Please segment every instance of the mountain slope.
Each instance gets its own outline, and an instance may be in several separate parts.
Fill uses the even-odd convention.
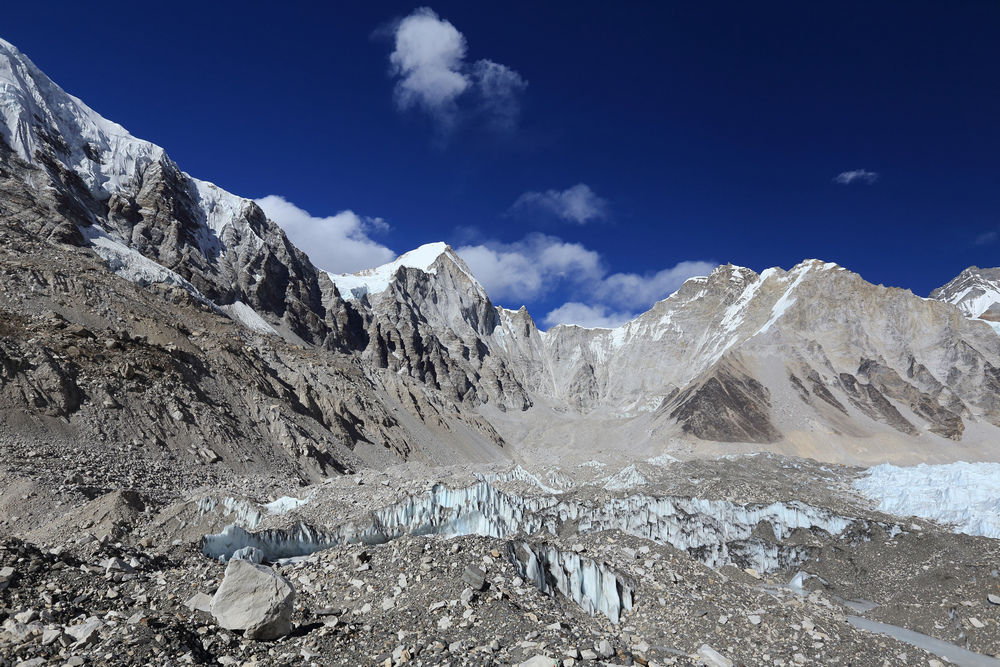
[[[0,39],[0,104],[3,110],[1,130],[9,179],[43,190],[37,198],[14,186],[11,199],[45,205],[63,214],[52,223],[40,215],[31,230],[40,235],[80,245],[85,239],[72,225],[82,228],[86,237],[115,270],[139,282],[152,279],[135,266],[134,251],[174,273],[158,275],[220,306],[242,303],[268,316],[305,341],[335,347],[343,344],[342,303],[327,289],[328,281],[250,199],[240,198],[181,172],[160,147],[131,136],[124,128],[107,120],[57,86],[12,45]],[[4,208],[0,215],[31,221],[23,206]]]
[[[152,442],[166,454],[224,461],[236,467],[280,459],[304,477],[398,459],[497,461],[511,456],[586,457],[599,450],[622,456],[769,449],[834,461],[995,459],[1000,415],[1000,337],[990,328],[998,270],[969,269],[930,299],[872,284],[838,265],[812,260],[759,273],[729,264],[685,283],[677,292],[616,330],[560,326],[541,332],[527,311],[497,308],[462,260],[444,243],[425,245],[382,267],[343,277],[320,271],[254,203],[184,174],[159,147],[132,136],[56,86],[13,46],[0,41],[0,233],[13,252],[3,253],[6,332],[0,402],[6,424],[33,423],[46,433],[75,438],[90,428],[109,443]],[[118,367],[92,341],[102,337],[132,355]],[[84,346],[64,333],[68,326],[92,331]]]
[[[287,465],[290,474],[310,478],[399,458],[504,460],[503,441],[483,419],[425,389],[421,381],[368,373],[353,353],[367,335],[355,309],[349,309],[326,273],[317,270],[255,203],[184,174],[159,147],[136,138],[60,89],[9,43],[0,41],[0,234],[4,238],[2,319],[7,322],[0,380],[0,413],[14,435],[28,427],[42,439],[99,438],[111,447],[138,442],[148,455],[224,462],[226,470],[275,470]],[[66,326],[87,331],[83,345],[63,333]],[[116,353],[93,350],[93,340],[105,340]],[[229,318],[243,325],[231,329]]]

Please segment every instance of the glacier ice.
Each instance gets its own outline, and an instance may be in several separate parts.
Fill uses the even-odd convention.
[[[233,550],[249,545],[263,550],[267,559],[288,557],[295,548],[307,553],[332,545],[358,542],[377,544],[405,535],[480,535],[503,539],[517,534],[531,535],[541,530],[555,536],[560,525],[573,521],[581,533],[615,530],[685,550],[712,567],[733,562],[765,572],[795,564],[808,557],[808,547],[786,547],[752,536],[757,524],[767,523],[778,540],[783,540],[796,529],[821,530],[833,535],[841,534],[854,520],[797,502],[747,505],[693,498],[634,495],[594,504],[578,500],[561,501],[551,497],[521,497],[500,492],[486,481],[458,490],[439,485],[423,494],[372,513],[372,522],[364,526],[349,524],[325,532],[300,525],[290,531],[261,531],[255,541],[214,540],[215,536],[205,536],[202,549],[213,558],[229,559]],[[263,518],[259,510],[226,498],[227,508],[236,513],[237,522],[255,528]],[[298,544],[305,534],[312,542]],[[285,546],[286,540],[297,545]]]
[[[854,487],[867,496],[878,501],[878,510],[899,516],[915,516],[952,525],[956,532],[1000,539],[1000,463],[972,463],[958,462],[953,464],[937,465],[920,464],[914,467],[900,467],[884,464],[871,468],[861,477],[854,482]]]
[[[605,565],[571,552],[560,550],[550,545],[532,546],[525,542],[508,543],[508,557],[518,570],[520,576],[534,583],[537,589],[550,595],[554,589],[575,602],[585,611],[592,616],[600,611],[614,623],[619,623],[621,611],[631,611],[635,586],[629,580]]]
[[[477,479],[484,482],[498,482],[520,481],[529,483],[548,493],[559,494],[562,490],[554,488],[545,484],[534,475],[526,470],[522,466],[518,465],[511,470],[505,473],[473,474]],[[548,471],[546,477],[561,487],[568,487],[573,485],[572,479],[561,475],[554,471]]]
[[[634,464],[631,464],[614,475],[608,478],[603,488],[609,490],[622,491],[646,484],[648,480],[639,473]]]
[[[840,535],[857,520],[798,502],[742,505],[726,501],[638,495],[604,500],[567,499],[563,496],[518,496],[502,492],[483,480],[469,487],[454,489],[441,485],[370,514],[370,521],[322,529],[299,523],[287,529],[249,532],[262,521],[263,514],[248,503],[227,498],[222,505],[250,530],[233,523],[221,533],[202,537],[201,550],[207,556],[225,561],[237,557],[271,561],[305,555],[333,546],[356,543],[381,544],[402,536],[440,536],[477,535],[502,539],[540,534],[555,536],[563,524],[574,524],[580,533],[614,530],[684,550],[712,568],[731,563],[765,572],[798,565],[810,556],[810,546],[779,544],[755,535],[758,526],[765,523],[778,540],[783,540],[799,529]],[[526,575],[544,591],[558,590],[590,613],[602,612],[613,620],[632,606],[633,586],[608,568],[549,545],[523,547],[534,555],[519,561]],[[203,511],[212,511],[219,501],[202,500]],[[885,527],[890,534],[899,527]]]

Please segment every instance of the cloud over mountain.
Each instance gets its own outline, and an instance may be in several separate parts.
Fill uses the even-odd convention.
[[[529,191],[521,195],[510,208],[511,212],[541,212],[552,215],[560,219],[583,225],[594,220],[606,219],[608,215],[608,202],[595,194],[589,186],[581,182],[563,191],[549,190],[542,192]]]
[[[380,265],[391,261],[396,257],[393,251],[370,238],[369,234],[387,231],[388,226],[382,219],[359,216],[349,209],[332,216],[316,217],[280,196],[270,195],[255,200],[269,218],[281,227],[294,244],[306,251],[315,266],[333,273],[350,273]]]
[[[456,250],[493,299],[513,305],[565,291],[573,299],[548,313],[542,320],[545,324],[572,323],[588,326],[617,326],[672,293],[688,278],[699,275],[707,275],[715,266],[714,262],[686,261],[652,274],[617,273],[609,274],[598,252],[588,249],[581,244],[566,242],[555,236],[534,233],[515,243],[489,242],[461,247]]]
[[[394,31],[394,50],[390,56],[393,76],[397,77],[394,99],[401,112],[417,107],[431,116],[441,131],[448,133],[464,114],[481,113],[493,128],[509,130],[516,126],[520,111],[520,96],[528,84],[516,71],[504,65],[485,59],[470,63],[466,62],[467,43],[463,34],[450,22],[441,18],[431,8],[423,7],[417,9],[397,24]]]

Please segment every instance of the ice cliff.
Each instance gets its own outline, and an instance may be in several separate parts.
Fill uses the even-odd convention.
[[[879,510],[899,516],[915,516],[953,525],[955,532],[1000,539],[1000,463],[972,463],[958,462],[953,464],[939,465],[920,464],[914,467],[900,467],[884,464],[872,468],[854,483],[854,487],[877,502]]]

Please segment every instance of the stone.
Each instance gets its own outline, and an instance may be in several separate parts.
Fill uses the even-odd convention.
[[[27,624],[39,618],[38,610],[30,609],[23,612],[18,613],[14,615],[14,619],[18,622],[23,624]]]
[[[485,577],[486,573],[480,568],[476,566],[468,566],[463,573],[461,580],[474,590],[482,590],[485,584]]]
[[[192,596],[185,604],[186,607],[191,610],[196,610],[211,613],[212,609],[212,596],[210,596],[205,593],[199,592]]]
[[[47,629],[42,632],[41,643],[44,646],[48,646],[55,643],[59,638],[63,636],[63,632],[61,628],[54,628],[50,629]]]
[[[222,628],[232,630],[244,630],[244,637],[253,640],[272,640],[290,634],[292,627],[291,620],[296,592],[290,582],[267,567],[240,560],[232,560],[227,567],[223,581],[212,600],[211,611]]]
[[[733,662],[718,652],[707,644],[704,644],[698,649],[697,654],[702,664],[708,667],[733,667]]]
[[[996,605],[1000,605],[1000,596],[993,594],[988,594],[987,599],[989,603]]]
[[[752,614],[747,617],[749,622],[753,625],[759,625],[761,621],[760,615]]]
[[[519,667],[559,667],[559,661],[550,657],[543,655],[536,655],[527,660],[519,663]]]
[[[975,617],[970,617],[968,620],[972,626],[978,629],[984,628],[985,624]]]
[[[105,624],[98,618],[92,615],[81,624],[65,627],[65,633],[75,639],[78,645],[82,645],[96,642],[99,636],[99,630]]]
[[[595,648],[598,654],[604,658],[608,658],[612,657],[615,653],[614,649],[611,645],[606,639],[602,639]]]
[[[585,661],[596,661],[599,655],[594,651],[590,649],[585,649],[580,651],[580,658]]]
[[[30,659],[21,661],[15,663],[14,667],[41,667],[41,665],[45,665],[47,663],[47,659],[40,657]]]

